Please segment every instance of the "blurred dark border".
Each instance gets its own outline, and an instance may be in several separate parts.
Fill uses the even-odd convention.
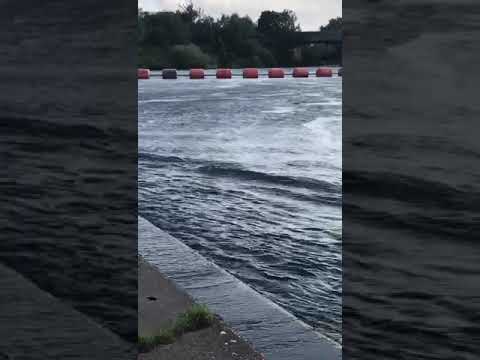
[[[476,359],[480,353],[480,288],[477,283],[480,272],[479,222],[480,202],[480,173],[478,166],[480,160],[478,82],[478,65],[480,61],[480,3],[473,1],[422,0],[418,1],[343,0],[344,34],[343,129],[343,359]]]
[[[103,1],[57,1],[5,0],[1,2],[0,61],[0,156],[2,160],[0,180],[1,213],[0,268],[1,273],[0,340],[0,357],[15,359],[72,359],[133,358],[137,332],[137,113],[136,38],[137,2],[129,0]]]

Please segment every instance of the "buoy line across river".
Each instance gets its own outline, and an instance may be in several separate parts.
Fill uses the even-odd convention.
[[[220,68],[215,70],[215,74],[207,74],[205,69],[197,68],[195,69],[190,69],[188,74],[181,74],[175,69],[163,69],[159,75],[164,79],[176,79],[180,76],[186,76],[193,80],[194,79],[198,80],[203,79],[208,76],[214,76],[218,79],[229,79],[240,76],[246,79],[257,79],[262,76],[258,68],[247,68],[243,69],[241,74],[235,75],[230,68]],[[295,67],[290,74],[289,74],[282,68],[274,68],[268,69],[268,73],[264,75],[270,78],[284,78],[288,75],[295,78],[307,78],[311,75],[317,77],[332,77],[334,73],[331,68],[325,67],[320,67],[312,74],[307,67]],[[137,78],[144,80],[148,79],[152,76],[158,76],[153,74],[150,69],[142,68],[137,69]],[[342,77],[342,68],[339,68],[335,75]]]

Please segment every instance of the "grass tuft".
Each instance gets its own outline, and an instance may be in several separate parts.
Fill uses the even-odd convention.
[[[178,316],[172,327],[162,330],[158,335],[145,337],[141,336],[138,337],[138,346],[140,352],[148,352],[156,346],[159,345],[164,345],[173,343],[177,337],[185,333],[198,330],[209,327],[214,322],[214,316],[205,305],[201,305],[195,304],[188,310]]]
[[[196,305],[198,304],[192,306],[189,310],[179,316],[176,321],[174,326],[174,330],[177,335],[180,335],[187,332],[194,331],[209,327],[213,322],[214,317],[212,313],[208,309],[205,305]]]

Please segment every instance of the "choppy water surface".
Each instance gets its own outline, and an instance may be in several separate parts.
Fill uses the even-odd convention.
[[[141,215],[179,239],[327,336],[341,342],[341,137],[342,85],[340,77],[329,78],[244,80],[240,78],[229,80],[208,79],[193,81],[183,78],[171,81],[154,78],[139,83],[139,210]]]

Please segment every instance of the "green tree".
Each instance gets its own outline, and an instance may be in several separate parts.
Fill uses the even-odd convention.
[[[297,18],[294,12],[290,10],[285,10],[281,12],[271,11],[263,11],[258,20],[258,31],[264,45],[272,49],[272,51],[278,62],[284,65],[292,63],[292,55],[291,50],[294,44],[292,34],[297,31],[301,31],[300,27],[297,23]]]
[[[293,11],[289,10],[283,10],[282,12],[270,11],[263,11],[260,16],[258,20],[258,31],[263,34],[267,36],[274,36],[279,34],[283,34],[291,32],[300,31],[300,27],[297,23],[297,16]]]
[[[192,42],[202,47],[202,48],[206,48],[212,51],[216,48],[217,43],[218,39],[218,23],[212,17],[206,16],[207,17],[202,17],[192,24]]]
[[[162,12],[148,13],[139,8],[137,33],[139,46],[139,66],[157,69],[168,67],[186,68],[191,67],[218,66],[233,67],[292,66],[308,61],[310,65],[332,62],[341,59],[341,48],[336,50],[325,46],[304,46],[302,57],[294,57],[293,48],[298,47],[294,40],[294,33],[300,30],[295,13],[289,9],[281,12],[264,10],[255,24],[248,16],[239,16],[238,14],[224,15],[217,19],[205,15],[201,9],[195,7],[192,1],[187,1],[174,12]],[[330,19],[328,24],[321,27],[321,31],[341,31],[341,18]]]
[[[144,25],[144,33],[143,42],[151,46],[166,47],[173,45],[190,43],[191,35],[189,26],[182,19],[179,15],[173,12],[158,12],[144,15],[143,19]]]
[[[320,26],[319,30],[322,31],[337,31],[342,32],[343,28],[343,22],[341,17],[336,17],[338,18],[333,18],[329,20],[328,24],[323,26]]]
[[[226,64],[244,63],[246,58],[247,59],[254,56],[256,37],[256,26],[252,20],[247,16],[241,18],[237,13],[230,16],[222,16],[217,23],[219,24],[218,31],[221,42],[224,46],[226,54]]]
[[[202,16],[202,10],[199,8],[195,8],[195,7],[192,1],[190,1],[183,4],[179,5],[179,10],[178,8],[177,13],[182,19],[185,23],[193,24],[194,23]]]
[[[211,60],[210,56],[202,51],[201,48],[193,44],[186,45],[174,45],[170,51],[170,66],[182,69],[197,68],[202,68],[206,67],[210,64]]]

